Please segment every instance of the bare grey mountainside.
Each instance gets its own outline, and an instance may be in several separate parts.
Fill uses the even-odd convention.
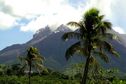
[[[62,35],[66,32],[68,32],[73,31],[64,25],[60,25],[57,29],[52,31],[50,27],[48,26],[47,26],[44,28],[42,28],[36,32],[33,36],[33,38],[29,41],[23,44],[15,44],[11,46],[9,46],[4,49],[0,51],[0,63],[7,63],[5,64],[17,63],[18,61],[18,56],[24,56],[26,54],[26,50],[29,46],[33,46],[38,48],[39,52],[46,58],[45,62],[45,66],[46,66],[54,70],[61,70],[66,66],[67,66],[71,63],[73,63],[78,62],[82,60],[81,56],[75,56],[68,61],[66,61],[65,56],[65,52],[67,48],[75,42],[77,41],[75,39],[65,42],[61,39]],[[126,40],[126,36],[124,33],[123,35],[118,33],[114,31],[110,31],[113,33],[119,36],[119,38],[118,40],[114,40],[110,41],[117,51],[119,52],[120,56],[119,58],[115,58],[115,57],[111,55],[109,58],[110,58],[110,63],[106,64],[102,61],[101,62],[102,65],[107,68],[112,67],[118,67],[122,72],[126,72],[126,67],[124,67],[126,63]]]

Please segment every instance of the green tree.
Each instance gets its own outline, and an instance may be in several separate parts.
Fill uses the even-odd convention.
[[[82,77],[82,73],[84,64],[80,62],[81,63],[72,64],[65,68],[64,72],[62,73],[65,75],[70,76],[68,77],[74,79],[74,77],[78,76],[78,73],[80,78]]]
[[[7,66],[4,64],[0,64],[0,75],[5,75],[6,74],[6,70]]]
[[[32,84],[30,82],[32,81],[30,80],[31,76],[32,67],[35,68],[40,74],[40,70],[43,71],[44,69],[43,63],[44,59],[44,57],[42,57],[38,51],[38,49],[34,47],[31,47],[27,49],[27,56],[24,58],[20,58],[22,61],[23,59],[24,65],[22,68],[22,69],[26,67],[27,65],[29,68],[28,72],[29,78],[29,84]]]
[[[110,22],[104,20],[104,15],[100,15],[98,10],[95,8],[93,8],[87,11],[79,22],[69,22],[68,25],[74,26],[78,28],[78,30],[74,32],[69,32],[65,33],[62,37],[62,39],[67,40],[71,39],[75,39],[75,37],[78,41],[68,48],[66,52],[66,57],[67,61],[71,56],[73,56],[74,53],[80,53],[84,55],[82,56],[86,56],[86,61],[83,75],[82,79],[81,84],[86,84],[87,76],[88,76],[89,64],[92,62],[96,64],[98,63],[95,57],[96,56],[98,56],[106,62],[109,62],[108,54],[106,54],[106,52],[109,53],[108,52],[117,56],[118,56],[118,54],[114,49],[110,43],[108,41],[109,39],[113,39],[113,34],[107,32],[107,31],[112,29],[111,26],[112,26]]]
[[[13,75],[18,75],[19,76],[24,74],[24,70],[22,70],[22,65],[18,63],[17,64],[13,64],[10,66],[11,72]]]

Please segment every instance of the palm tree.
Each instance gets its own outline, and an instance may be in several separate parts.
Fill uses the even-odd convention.
[[[95,56],[98,56],[106,62],[108,62],[109,61],[108,56],[109,55],[105,53],[108,52],[117,56],[118,56],[118,54],[114,49],[110,43],[108,41],[109,39],[113,39],[113,34],[107,33],[107,31],[112,29],[111,26],[112,26],[110,22],[103,20],[104,16],[105,15],[100,15],[98,10],[95,8],[93,8],[91,9],[85,13],[81,20],[78,22],[69,22],[68,25],[74,26],[78,28],[78,30],[74,32],[69,32],[65,33],[62,37],[63,40],[76,39],[78,39],[78,41],[67,49],[66,54],[66,56],[65,56],[67,60],[71,57],[72,57],[74,53],[80,53],[84,55],[82,56],[86,56],[86,61],[83,75],[82,79],[81,84],[86,84],[87,77],[89,68],[89,64],[92,62],[96,62],[97,64]]]
[[[24,58],[20,57],[20,61],[21,60],[25,62],[23,67],[22,68],[22,69],[26,67],[27,65],[29,68],[29,74],[28,72],[29,78],[29,84],[31,84],[30,81],[31,83],[30,77],[31,79],[31,73],[32,67],[36,68],[39,73],[41,72],[38,70],[43,70],[44,68],[44,66],[42,65],[44,58],[45,57],[42,57],[38,51],[38,49],[34,47],[33,48],[32,46],[28,48],[27,51],[27,56]]]

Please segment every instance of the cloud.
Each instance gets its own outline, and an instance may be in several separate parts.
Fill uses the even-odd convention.
[[[43,8],[44,2],[43,4],[42,0],[31,0],[33,1],[29,0],[5,0],[6,5],[11,6],[13,10],[13,12],[15,15],[24,17],[29,15],[40,14],[43,12],[43,10],[42,12]]]
[[[125,34],[126,33],[122,28],[118,27],[113,27],[114,30],[121,34]]]
[[[47,0],[49,1],[45,6],[45,8],[47,8],[45,12],[43,12],[38,16],[40,17],[38,17],[34,20],[33,20],[28,24],[21,27],[21,30],[24,31],[30,31],[28,30],[33,31],[35,31],[39,29],[40,28],[42,28],[46,26],[47,25],[51,26],[51,28],[55,29],[57,27],[62,24],[65,24],[70,21],[79,21],[81,17],[81,13],[79,12],[82,11],[78,9],[78,10],[75,8],[71,6],[67,3],[62,0],[59,1],[57,0],[57,2],[49,2],[52,0]],[[50,3],[50,6],[47,4]],[[56,3],[58,4],[55,4]]]
[[[12,10],[10,6],[6,5],[7,4],[3,1],[5,0],[0,0],[0,29],[3,30],[9,29],[14,25],[16,24],[16,20],[17,18],[12,15]]]
[[[16,24],[15,19],[14,17],[8,14],[6,14],[2,12],[0,12],[0,29],[4,30],[8,29],[12,26]]]
[[[5,5],[7,4],[3,1],[5,0],[0,0],[0,11],[4,13],[11,14],[12,12],[12,10],[10,6],[9,5]]]
[[[113,15],[113,17],[112,17],[114,25],[115,25],[119,26],[125,30],[126,30],[126,5],[125,7],[126,3],[126,0],[120,0],[122,1],[118,0],[116,0],[117,1],[115,2],[114,1],[115,1],[115,0],[114,0],[113,1],[114,3],[111,5],[113,5],[112,9]]]
[[[92,7],[95,7],[99,9],[102,14],[104,14],[106,19],[112,22],[113,26],[113,28],[118,28],[122,29],[122,31],[126,30],[126,24],[125,26],[126,18],[125,20],[126,14],[126,8],[125,3],[126,5],[126,0],[104,0],[84,0],[76,2],[76,0],[37,0],[0,0],[0,23],[0,29],[3,29],[12,28],[12,26],[19,25],[22,32],[23,31],[30,31],[34,32],[40,28],[44,27],[47,25],[51,26],[53,29],[61,24],[65,24],[70,21],[78,21],[80,20],[83,13],[87,10]],[[21,22],[23,18],[27,19],[27,21],[30,21],[26,24],[25,24],[22,22]],[[7,24],[5,24],[6,22],[7,20]]]
[[[69,21],[76,20],[74,21],[78,21],[80,18],[80,12],[79,8],[77,9],[69,4],[68,1],[69,0],[54,0],[56,1],[50,0],[18,0],[1,0],[0,3],[1,4],[0,7],[0,12],[2,16],[0,16],[0,18],[3,18],[0,20],[2,23],[0,25],[0,29],[2,28],[4,29],[11,28],[16,25],[19,25],[21,30],[24,31],[33,31],[33,32],[39,29],[39,28],[46,27],[44,26],[48,25],[52,27],[55,27],[60,25],[61,24],[65,24]],[[25,18],[30,22],[27,24],[21,24],[24,22],[20,23],[24,17]],[[7,20],[8,24],[5,24]],[[6,15],[7,17],[5,17]],[[8,18],[8,21],[7,19]],[[30,20],[32,21],[29,21]]]

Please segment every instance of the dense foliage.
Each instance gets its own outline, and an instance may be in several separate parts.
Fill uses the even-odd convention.
[[[68,76],[62,74],[57,72],[52,73],[54,74],[40,75],[42,76],[36,75],[32,75],[31,80],[31,84],[81,84],[79,83],[80,79],[77,77],[73,78],[75,79],[68,78]],[[5,75],[3,76],[4,75],[0,76],[0,84],[28,84],[28,80],[27,75],[18,76],[14,75]],[[98,81],[92,80],[87,83],[89,84],[107,84],[105,83],[110,84],[126,84],[126,80],[122,80],[116,77],[117,78],[114,78],[111,82],[107,83],[109,81],[99,81],[99,83],[95,83]],[[105,73],[101,75],[105,75],[104,76],[109,72],[106,71],[102,71]],[[108,74],[108,75],[112,76],[109,74]]]
[[[80,83],[76,80],[70,80],[62,79],[58,77],[50,75],[46,76],[32,76],[31,79],[31,84],[78,84]],[[28,84],[27,76],[20,76],[22,77],[14,76],[1,76],[0,79],[0,84]]]

